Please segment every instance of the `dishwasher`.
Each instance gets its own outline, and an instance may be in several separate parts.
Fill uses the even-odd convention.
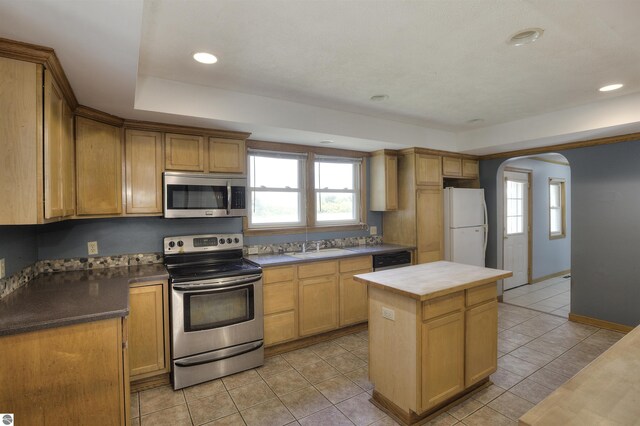
[[[399,251],[397,252],[373,255],[373,271],[379,271],[403,267],[411,265],[411,251]]]

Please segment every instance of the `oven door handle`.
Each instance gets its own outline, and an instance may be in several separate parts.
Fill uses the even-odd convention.
[[[208,281],[198,284],[173,284],[173,290],[182,291],[207,290],[212,289],[218,289],[252,283],[260,280],[262,276],[261,274],[255,274],[240,278],[228,278]]]
[[[175,365],[181,367],[190,367],[219,361],[254,351],[262,347],[264,343],[261,339],[260,341],[252,342],[235,346],[230,348],[226,348],[210,353],[193,356],[183,360],[175,361]]]

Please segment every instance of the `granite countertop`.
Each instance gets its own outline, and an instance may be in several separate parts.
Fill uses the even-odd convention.
[[[157,281],[168,280],[168,274],[163,264],[146,265],[65,272],[44,273],[7,296],[0,300],[0,335],[7,335],[111,318],[127,316],[129,312],[129,284],[134,282]]]
[[[434,262],[394,269],[355,275],[355,280],[385,290],[390,291],[419,300],[426,300],[452,293],[462,290],[489,283],[512,276],[512,272],[445,261]]]
[[[304,259],[297,258],[285,253],[281,254],[250,255],[245,258],[263,267],[274,266],[280,266],[284,265],[329,260],[367,255],[397,252],[397,251],[414,250],[416,247],[391,244],[381,244],[379,245],[368,245],[340,248],[351,253],[347,254],[343,252],[334,256],[330,256]],[[310,253],[315,250],[309,250]]]

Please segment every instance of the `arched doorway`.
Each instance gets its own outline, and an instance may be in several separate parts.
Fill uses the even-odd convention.
[[[566,317],[570,311],[571,227],[571,172],[569,162],[562,154],[551,153],[510,159],[501,164],[497,172],[496,180],[497,224],[496,228],[498,268],[512,270],[515,276],[502,282],[503,302]]]

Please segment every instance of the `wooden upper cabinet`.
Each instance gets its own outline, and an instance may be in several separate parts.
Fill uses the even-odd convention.
[[[415,173],[417,185],[435,185],[442,186],[442,168],[440,155],[416,154],[416,171]]]
[[[63,118],[65,101],[61,91],[49,72],[45,72],[44,145],[44,218],[49,219],[64,216],[63,171],[63,133],[64,125]]]
[[[76,161],[77,183],[77,215],[113,215],[122,213],[122,152],[121,129],[116,127],[82,117],[78,117],[76,123]]]
[[[246,173],[246,145],[244,140],[239,140],[219,138],[210,137],[208,154],[209,164],[209,172],[234,173]]]
[[[462,177],[462,162],[461,158],[450,157],[442,157],[442,172],[443,176],[448,177]]]
[[[442,188],[432,188],[420,189],[416,191],[417,238],[417,263],[423,263],[437,261],[443,259],[444,252],[443,215],[443,199]]]
[[[370,206],[371,210],[376,211],[390,211],[397,210],[398,206],[398,158],[396,153],[386,150],[373,152],[370,162],[371,166],[370,177],[371,175]]]
[[[63,108],[63,117],[62,138],[63,142],[62,147],[62,171],[63,205],[63,217],[71,216],[75,214],[76,210],[75,183],[75,149],[74,126],[74,116],[72,110],[65,101]]]
[[[462,159],[462,173],[463,177],[468,178],[479,178],[479,164],[478,160],[468,159],[464,158],[466,159]]]
[[[165,136],[165,170],[185,171],[204,172],[205,170],[204,138],[201,136],[174,134],[167,133]]]
[[[126,198],[126,212],[131,214],[162,213],[162,175],[164,162],[163,155],[162,133],[156,132],[142,131],[127,129],[125,133],[125,176]]]

